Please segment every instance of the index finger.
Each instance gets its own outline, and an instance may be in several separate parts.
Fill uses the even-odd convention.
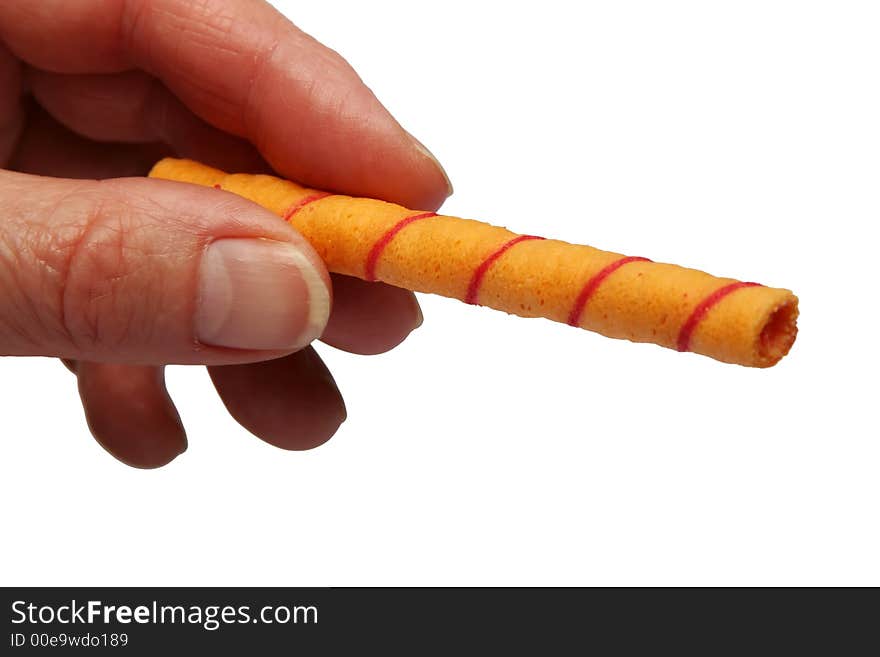
[[[0,37],[14,54],[32,66],[59,73],[112,73],[139,67],[157,77],[197,115],[216,127],[251,141],[275,170],[308,185],[349,194],[381,198],[419,209],[435,209],[452,190],[437,160],[394,120],[345,60],[298,29],[263,0],[88,0],[72,3],[65,0],[37,0],[25,3],[0,3]]]

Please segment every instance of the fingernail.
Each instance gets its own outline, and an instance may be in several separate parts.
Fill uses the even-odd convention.
[[[420,141],[410,133],[407,132],[419,152],[432,161],[444,178],[447,188],[447,197],[451,196],[454,191],[451,181],[448,175],[434,154]]]
[[[291,244],[263,239],[232,238],[213,241],[203,255],[200,272],[200,291],[196,316],[196,334],[200,342],[216,346],[259,350],[296,349],[306,345],[322,334],[330,312],[329,290],[319,272],[303,253]]]
[[[417,329],[423,324],[424,318],[420,305],[416,298],[415,303],[416,314],[417,312],[416,321],[413,330]]]

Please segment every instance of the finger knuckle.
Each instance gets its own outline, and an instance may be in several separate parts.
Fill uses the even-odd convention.
[[[55,231],[56,241],[49,250],[53,268],[58,272],[60,296],[60,322],[71,341],[80,351],[87,352],[99,345],[104,348],[119,345],[148,329],[147,317],[153,298],[149,285],[143,285],[150,278],[140,276],[149,258],[139,234],[138,224],[130,209],[123,203],[94,194],[92,198],[72,199],[73,204],[81,200],[85,210],[75,213],[67,226]]]

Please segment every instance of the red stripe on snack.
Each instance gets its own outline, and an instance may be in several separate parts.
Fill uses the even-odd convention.
[[[294,204],[283,214],[283,219],[288,222],[294,215],[307,205],[311,203],[332,195],[326,192],[320,192],[315,194],[304,197]]]
[[[632,262],[651,262],[648,258],[633,256],[627,256],[619,259],[609,264],[593,276],[587,281],[577,297],[567,320],[569,325],[578,326],[585,306],[601,284],[613,273],[622,266]]]
[[[214,184],[213,187],[215,189],[221,190],[222,189],[220,184]]]
[[[681,352],[688,351],[693,333],[712,307],[713,307],[728,295],[739,289],[749,287],[760,286],[760,284],[752,282],[734,282],[718,289],[708,296],[695,307],[691,314],[681,327],[677,343],[677,349]]]
[[[502,245],[483,260],[474,272],[470,281],[464,301],[469,304],[476,305],[481,284],[486,273],[493,263],[512,247],[521,242],[531,240],[542,240],[546,238],[530,235],[520,235],[510,240]]]
[[[378,241],[373,245],[366,259],[365,266],[365,279],[368,281],[376,281],[376,276],[375,271],[378,260],[385,248],[401,230],[410,224],[418,220],[436,216],[438,215],[433,212],[426,212],[406,217],[401,220],[380,237]]]

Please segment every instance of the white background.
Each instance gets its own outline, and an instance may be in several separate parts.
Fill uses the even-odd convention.
[[[170,368],[169,383],[189,433],[189,452],[161,471],[136,471],[117,463],[91,440],[83,420],[74,378],[52,359],[6,359],[0,362],[2,532],[0,578],[4,584],[180,585],[553,584],[611,585],[880,584],[876,227],[880,216],[879,19],[873,2],[602,2],[582,3],[374,2],[279,2],[294,22],[346,56],[396,116],[440,157],[457,188],[445,211],[541,234],[793,289],[801,297],[801,333],[791,355],[772,370],[751,370],[650,346],[615,341],[547,321],[519,319],[435,297],[422,297],[426,322],[397,351],[367,359],[320,347],[347,400],[349,418],[331,443],[308,453],[284,453],[254,439],[226,415],[202,368]]]

